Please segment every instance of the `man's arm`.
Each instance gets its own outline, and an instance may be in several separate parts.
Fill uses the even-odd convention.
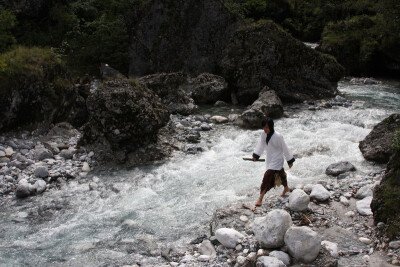
[[[258,160],[264,151],[266,146],[265,134],[262,133],[258,142],[255,149],[254,150],[252,157],[253,157],[253,161]]]
[[[284,140],[283,135],[281,141],[281,142],[283,150],[283,153],[286,159],[290,169],[293,165],[293,161],[294,163],[295,159],[292,154],[289,150]]]

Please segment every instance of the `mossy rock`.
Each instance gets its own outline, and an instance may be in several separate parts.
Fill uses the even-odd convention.
[[[50,123],[58,122],[66,119],[71,112],[78,95],[74,87],[69,73],[64,63],[50,49],[34,47],[32,48],[18,47],[8,52],[0,55],[0,112],[2,119],[0,126],[0,131],[11,130],[17,128],[35,127],[37,123],[45,122]]]

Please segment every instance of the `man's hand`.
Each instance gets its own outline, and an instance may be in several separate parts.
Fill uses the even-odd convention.
[[[294,163],[290,164],[289,163],[289,168],[292,168],[293,164]]]

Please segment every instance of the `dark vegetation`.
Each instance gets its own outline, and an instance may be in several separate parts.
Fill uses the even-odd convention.
[[[335,56],[341,64],[345,66],[348,74],[357,75],[391,74],[396,76],[400,71],[400,2],[396,0],[324,0],[221,0],[228,9],[250,22],[262,19],[272,19],[295,37],[303,41],[321,42],[321,50]],[[84,73],[97,74],[99,63],[105,62],[127,75],[129,67],[129,43],[132,30],[143,14],[151,0],[55,0],[38,2],[32,1],[32,5],[35,5],[34,12],[30,9],[22,10],[15,8],[15,2],[5,0],[0,8],[0,54],[11,48],[16,44],[26,46],[52,47],[65,61],[77,76]]]

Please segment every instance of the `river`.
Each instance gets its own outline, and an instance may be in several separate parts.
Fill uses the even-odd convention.
[[[184,245],[201,233],[207,233],[209,220],[216,209],[235,201],[255,201],[265,167],[264,163],[244,162],[241,157],[250,156],[261,131],[244,130],[230,125],[216,125],[212,131],[202,133],[206,148],[204,152],[194,155],[177,154],[162,164],[125,170],[116,169],[96,174],[99,180],[104,186],[105,190],[89,191],[88,185],[73,181],[62,190],[53,190],[36,197],[24,200],[10,199],[0,205],[0,266],[116,266],[138,262],[150,265],[157,261],[153,256],[160,254],[158,248],[169,244]],[[383,166],[372,164],[364,160],[357,145],[370,131],[375,124],[394,112],[400,112],[400,86],[398,82],[384,81],[380,84],[366,85],[354,84],[343,80],[338,86],[342,94],[353,102],[351,107],[338,107],[313,111],[299,105],[287,106],[286,117],[276,121],[276,130],[283,135],[288,146],[297,157],[294,167],[287,171],[289,186],[307,183],[322,179],[329,179],[324,172],[329,164],[344,160],[353,163],[357,169],[354,175],[362,175],[381,170]],[[229,113],[229,110],[209,109],[209,113]],[[279,194],[278,190],[273,190],[268,194]]]

